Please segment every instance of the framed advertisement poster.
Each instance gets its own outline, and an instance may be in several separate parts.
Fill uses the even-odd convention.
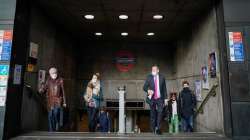
[[[209,69],[210,77],[212,78],[216,78],[217,66],[216,54],[217,53],[213,52],[209,54],[209,61],[208,59],[209,65]]]
[[[244,61],[244,52],[243,37],[242,32],[228,32],[229,40],[229,49],[230,61]]]
[[[201,69],[201,74],[202,84],[202,88],[205,89],[209,89],[209,85],[208,74],[208,70],[207,66],[203,66]]]

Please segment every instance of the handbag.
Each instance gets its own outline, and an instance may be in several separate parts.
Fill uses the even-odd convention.
[[[92,99],[90,99],[89,103],[88,101],[88,106],[91,107],[96,107],[96,104],[94,100]]]

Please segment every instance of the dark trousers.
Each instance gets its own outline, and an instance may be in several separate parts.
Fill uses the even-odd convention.
[[[49,131],[51,132],[58,131],[59,129],[60,119],[61,107],[56,106],[52,108],[48,113],[48,119]]]
[[[151,100],[150,109],[150,115],[151,125],[151,129],[154,133],[156,131],[154,130],[159,130],[160,128],[161,121],[162,119],[162,114],[164,105],[164,101],[161,99],[156,99],[158,100],[153,99]]]
[[[94,107],[87,107],[88,117],[88,127],[90,132],[95,132],[96,126],[96,117],[97,109]]]
[[[193,132],[193,115],[192,115],[188,117],[182,117],[182,128],[183,132]]]

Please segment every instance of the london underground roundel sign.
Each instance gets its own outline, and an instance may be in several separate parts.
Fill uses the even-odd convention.
[[[129,71],[134,67],[136,59],[135,58],[133,53],[129,51],[124,50],[122,51],[118,51],[116,54],[115,63],[118,70],[122,72],[127,72]]]

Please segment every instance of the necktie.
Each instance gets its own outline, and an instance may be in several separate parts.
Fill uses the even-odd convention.
[[[158,99],[158,83],[157,76],[155,76],[154,79],[155,88],[154,95],[154,99]]]

